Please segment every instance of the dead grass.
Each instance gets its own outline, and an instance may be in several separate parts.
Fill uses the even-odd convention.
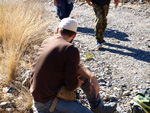
[[[25,110],[32,109],[33,101],[31,100],[33,100],[31,95],[28,89],[18,82],[18,83],[15,82],[12,87],[13,87],[18,90],[19,94],[18,96],[15,96],[14,100],[16,104],[16,106],[18,109],[19,110]]]
[[[43,12],[43,7],[37,2],[24,2],[21,0],[7,0],[0,5],[0,40],[2,48],[0,56],[1,60],[1,66],[3,67],[0,69],[2,74],[7,75],[7,81],[10,82],[10,81],[15,79],[17,75],[16,70],[20,59],[26,49],[31,43],[44,37],[45,31],[45,29],[44,29],[48,24],[49,22],[44,19],[42,14]],[[5,66],[5,69],[2,68],[4,68]]]
[[[47,37],[46,30],[47,26],[50,24],[50,20],[45,20],[45,17],[43,8],[42,4],[34,0],[30,1],[23,2],[23,0],[4,0],[0,6],[0,96],[0,102],[3,101],[15,101],[16,105],[16,107],[22,109],[20,110],[25,110],[30,109],[33,103],[32,102],[32,98],[27,88],[23,86],[20,82],[15,81],[15,80],[18,75],[18,70],[20,70],[20,63],[26,61],[22,61],[25,53],[27,50],[29,54],[31,54],[29,49],[28,51],[26,48],[31,48],[32,44],[35,44],[40,41]],[[14,87],[19,93],[17,96],[13,94],[13,98],[10,99],[7,94],[6,94],[2,91],[5,86],[10,87]],[[30,64],[31,66],[31,63],[27,63]],[[29,68],[30,66],[26,67]]]

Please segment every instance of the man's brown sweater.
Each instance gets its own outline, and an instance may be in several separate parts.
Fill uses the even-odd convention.
[[[73,90],[77,87],[78,81],[77,75],[77,71],[80,59],[78,49],[73,45],[65,40],[64,41],[63,37],[56,35],[56,36],[48,38],[49,39],[44,40],[38,53],[33,64],[33,67],[31,77],[31,84],[30,91],[33,97],[36,102],[45,103],[49,101],[56,96],[57,92],[63,84],[69,90]]]

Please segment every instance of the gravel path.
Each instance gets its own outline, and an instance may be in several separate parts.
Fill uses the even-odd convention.
[[[108,25],[105,34],[105,39],[107,43],[101,50],[97,51],[90,50],[95,46],[96,42],[94,35],[94,13],[92,8],[86,4],[82,2],[76,2],[73,10],[70,16],[78,21],[78,33],[77,37],[74,42],[75,45],[78,46],[81,53],[81,61],[86,65],[90,66],[91,70],[95,73],[99,81],[100,87],[101,88],[100,93],[102,98],[107,102],[118,101],[118,107],[117,109],[119,113],[125,113],[129,112],[130,106],[129,102],[138,91],[144,90],[150,87],[150,14],[148,6],[141,7],[137,6],[133,6],[129,7],[127,5],[123,6],[119,5],[118,9],[115,9],[113,4],[111,4],[108,16]],[[46,10],[50,11],[53,15],[55,21],[52,21],[52,26],[48,27],[54,31],[55,31],[58,24],[59,20],[56,16],[56,10],[52,3],[46,3]],[[88,50],[94,57],[87,61],[83,61],[84,57]]]

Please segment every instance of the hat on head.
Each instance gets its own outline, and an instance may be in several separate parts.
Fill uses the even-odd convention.
[[[58,27],[61,28],[75,32],[77,31],[77,23],[73,18],[72,20],[69,16],[68,18],[65,18],[60,21],[62,22],[60,22]]]

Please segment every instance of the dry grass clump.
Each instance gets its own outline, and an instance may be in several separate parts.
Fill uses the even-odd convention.
[[[7,81],[9,82],[15,79],[17,75],[16,71],[18,64],[19,61],[24,52],[28,46],[30,44],[35,41],[40,39],[43,38],[44,35],[40,35],[45,33],[45,29],[44,29],[48,24],[48,22],[44,20],[42,13],[43,13],[42,7],[39,3],[35,1],[29,2],[28,1],[24,2],[21,0],[6,0],[8,1],[3,1],[0,5],[0,44],[1,48],[0,52],[1,66],[0,71],[3,75],[7,75]]]
[[[13,112],[17,110],[20,113],[21,111],[27,111],[32,110],[33,101],[31,100],[33,100],[31,95],[28,89],[21,84],[20,82],[12,81],[9,85],[9,87],[4,87],[6,88],[10,88],[9,93],[5,92],[7,91],[2,91],[3,89],[4,88],[0,87],[0,92],[1,96],[0,100],[4,101],[5,102],[10,102],[12,103],[8,106],[12,106],[11,112],[12,110]],[[1,85],[1,81],[0,83]],[[25,112],[21,112],[23,113]]]
[[[20,110],[27,110],[32,109],[33,101],[31,100],[33,100],[31,95],[30,94],[29,90],[25,87],[23,86],[21,86],[23,85],[19,83],[15,83],[14,86],[14,88],[18,90],[19,95],[17,96],[15,96],[14,100],[16,104],[16,108],[17,106],[18,110],[22,111]]]
[[[23,86],[20,82],[15,81],[15,80],[18,75],[18,70],[20,70],[20,65],[22,58],[27,50],[27,48],[30,48],[31,45],[34,44],[39,41],[43,40],[46,36],[46,29],[50,22],[50,20],[45,20],[45,16],[43,12],[43,6],[38,2],[34,0],[30,1],[26,0],[27,1],[19,0],[4,0],[0,5],[0,96],[0,102],[5,101],[15,101],[16,103],[16,107],[24,110],[26,109],[30,109],[32,105],[32,98],[27,88]],[[2,91],[4,87],[14,87],[19,92],[17,96],[13,94],[13,98],[9,99],[9,96],[7,99],[7,94],[5,95],[3,91]],[[29,50],[27,51],[30,52]]]
[[[5,78],[5,77],[0,74],[0,96],[1,94],[0,99],[1,101],[2,99],[3,92],[2,91],[4,86],[6,86],[7,82]]]

